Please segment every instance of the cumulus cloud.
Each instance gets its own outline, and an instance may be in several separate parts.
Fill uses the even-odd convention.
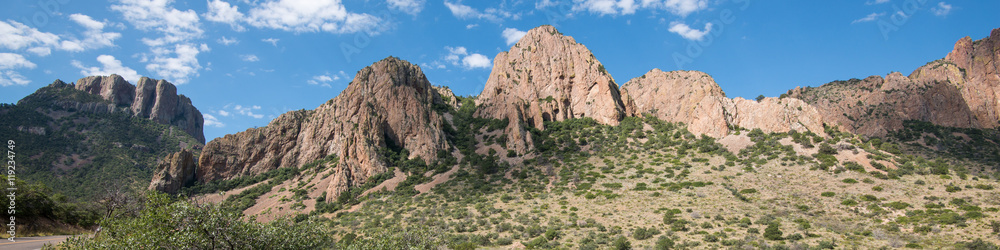
[[[207,114],[203,114],[204,122],[204,126],[209,127],[213,127],[220,128],[225,126],[225,124],[221,123],[215,116],[205,113]],[[225,111],[221,111],[219,112],[223,112]]]
[[[260,119],[264,117],[262,114],[257,114],[253,112],[256,110],[260,110],[261,108],[262,107],[256,105],[250,106],[234,105],[236,106],[232,106],[232,109],[239,114],[248,116],[253,118]],[[228,108],[231,105],[227,105]]]
[[[80,35],[83,39],[74,38],[71,34],[64,37],[50,33],[41,31],[18,22],[12,20],[4,21],[0,21],[0,47],[15,50],[25,50],[39,56],[45,56],[50,55],[53,49],[74,52],[79,52],[90,49],[94,49],[114,46],[114,41],[122,36],[120,33],[112,32],[103,32],[106,25],[104,22],[97,21],[88,16],[80,14],[70,14],[69,19],[83,27],[84,29]]]
[[[712,23],[706,23],[704,29],[704,30],[691,29],[688,25],[680,22],[673,22],[670,26],[669,31],[677,34],[688,40],[700,41],[706,35],[710,32],[712,27]]]
[[[851,24],[852,24],[875,21],[878,18],[886,14],[883,12],[881,13],[872,13],[866,16],[852,21]]]
[[[344,33],[353,33],[366,31],[371,32],[377,30],[381,22],[379,18],[371,15],[348,12],[340,0],[273,0],[263,2],[251,8],[247,16],[247,22],[254,27],[299,32],[316,32],[321,31],[339,34]]]
[[[111,9],[120,13],[127,22],[139,30],[158,34],[159,37],[152,36],[142,39],[143,43],[150,47],[150,52],[140,54],[140,62],[147,63],[146,69],[162,78],[167,79],[176,84],[183,84],[189,81],[191,77],[198,76],[202,67],[198,61],[197,56],[200,52],[210,50],[205,44],[200,45],[192,44],[192,40],[202,37],[204,32],[200,26],[200,20],[195,10],[178,10],[172,6],[173,0],[160,0],[156,1],[142,0],[117,0],[117,4],[112,4]]]
[[[512,45],[518,41],[525,35],[526,35],[526,31],[522,31],[514,28],[506,28],[501,34],[504,38],[508,46]]]
[[[272,44],[272,45],[276,47],[278,42],[281,39],[273,38],[265,38],[267,39],[262,39],[261,41]]]
[[[584,11],[601,15],[629,15],[634,14],[639,8],[658,9],[665,10],[681,17],[685,17],[691,13],[708,8],[708,0],[641,0],[637,2],[636,0],[573,0],[572,11]],[[549,1],[544,1],[536,4],[536,8],[540,9],[549,6],[556,4]]]
[[[206,20],[214,22],[229,24],[233,30],[241,32],[247,30],[240,23],[244,21],[245,17],[243,13],[239,12],[238,7],[230,4],[227,2],[219,0],[213,0],[208,2],[208,11],[203,14]]]
[[[506,19],[513,19],[515,20],[520,19],[520,14],[513,13],[497,8],[487,8],[482,11],[480,11],[470,6],[462,4],[461,2],[454,2],[445,1],[444,3],[449,10],[456,18],[465,20],[468,19],[483,19],[489,21],[498,23]]]
[[[224,45],[224,46],[228,46],[234,44],[238,44],[239,42],[240,41],[236,38],[228,38],[224,36],[223,36],[217,40],[218,43]]]
[[[468,53],[468,50],[464,47],[452,47],[446,46],[445,48],[449,53],[444,57],[445,61],[450,62],[452,65],[464,67],[466,69],[475,69],[490,68],[492,64],[490,59],[484,55],[476,53]]]
[[[250,54],[245,54],[247,55],[242,55],[240,56],[241,60],[248,62],[255,62],[259,61],[259,59],[256,55]]]
[[[9,53],[0,53],[0,86],[4,87],[14,85],[26,85],[31,82],[14,70],[24,68],[31,69],[36,68],[35,64],[29,61],[23,56],[19,54]]]
[[[400,11],[414,16],[421,12],[425,4],[426,0],[387,0],[387,3],[390,9]]]
[[[162,37],[156,38],[143,38],[143,42],[150,46],[160,46],[172,43],[182,42],[201,37],[204,32],[201,28],[199,18],[194,10],[187,10],[183,11],[176,9],[171,6],[173,0],[161,0],[157,1],[141,0],[118,0],[118,4],[112,4],[111,9],[121,13],[125,20],[140,30],[145,31],[151,31],[161,33]]]
[[[344,71],[339,71],[338,73],[334,74],[327,72],[324,74],[315,76],[311,79],[307,80],[307,83],[311,85],[317,85],[325,87],[332,87],[332,83],[341,79],[349,78]]]
[[[95,59],[102,65],[99,67],[89,67],[85,66],[80,62],[75,60],[71,61],[71,65],[82,70],[80,72],[83,76],[102,75],[107,75],[116,74],[121,76],[127,80],[134,83],[140,79],[140,76],[137,71],[123,65],[121,61],[117,60],[114,56],[108,55],[100,55]]]
[[[177,44],[172,48],[153,48],[153,59],[148,59],[149,63],[146,67],[147,70],[156,74],[165,79],[169,79],[176,84],[183,84],[188,82],[190,77],[199,75],[198,71],[202,68],[196,56],[200,53],[200,49],[190,44]]]
[[[932,8],[931,10],[934,15],[943,17],[948,15],[951,11],[953,7],[953,6],[944,2],[939,2],[937,6]]]

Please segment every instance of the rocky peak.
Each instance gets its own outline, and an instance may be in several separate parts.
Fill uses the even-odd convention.
[[[90,76],[79,79],[74,87],[82,91],[97,95],[117,106],[125,107],[131,111],[134,116],[153,120],[161,124],[172,125],[179,127],[203,143],[205,142],[203,131],[203,116],[193,105],[190,99],[182,95],[178,95],[176,86],[164,80],[159,80],[143,77],[138,81],[138,86],[134,86],[118,75],[113,74],[109,76]]]
[[[583,45],[578,43],[571,37],[562,35],[554,27],[545,25],[532,29],[508,51],[499,53],[494,60],[494,67],[482,93],[478,96],[477,103],[480,107],[476,114],[480,117],[499,119],[508,119],[509,124],[505,131],[508,136],[508,147],[518,152],[526,152],[532,143],[522,124],[543,129],[543,121],[559,121],[575,118],[590,117],[603,124],[616,125],[623,118],[631,114],[622,97],[617,84],[591,52]]]
[[[280,116],[265,127],[252,129],[213,140],[206,145],[199,160],[198,180],[203,182],[257,174],[282,167],[297,167],[334,154],[340,158],[328,179],[327,196],[331,201],[348,189],[365,183],[369,177],[388,171],[388,164],[379,153],[391,143],[407,150],[410,158],[420,158],[426,161],[435,159],[438,150],[447,150],[449,146],[442,131],[442,116],[434,111],[432,105],[441,101],[440,94],[430,84],[418,66],[390,56],[359,71],[350,85],[337,96],[314,110],[293,111]]]
[[[175,194],[184,186],[193,183],[196,177],[196,163],[194,158],[194,154],[190,151],[183,149],[182,151],[170,154],[161,161],[154,171],[153,179],[149,187],[150,190],[155,190],[171,194]]]
[[[135,95],[135,86],[131,85],[122,77],[115,74],[108,76],[90,76],[79,79],[76,84],[76,89],[100,96],[116,105],[123,106],[129,105],[133,102]]]
[[[653,69],[642,76],[634,78],[621,87],[632,97],[638,112],[652,114],[662,120],[688,124],[688,130],[695,134],[703,134],[719,138],[729,134],[731,128],[738,127],[749,129],[759,128],[766,132],[786,132],[793,129],[799,131],[812,131],[819,134],[823,134],[822,120],[817,111],[806,103],[793,98],[766,98],[758,102],[741,98],[729,99],[712,77],[705,73],[697,71],[678,71],[664,72],[658,69]]]

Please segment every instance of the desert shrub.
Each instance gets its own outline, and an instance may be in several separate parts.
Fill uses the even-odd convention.
[[[770,223],[767,228],[766,228],[763,236],[767,239],[770,240],[775,240],[775,241],[783,239],[782,234],[783,234],[780,230],[780,223],[779,223],[775,221],[775,222]]]
[[[821,196],[824,197],[832,197],[836,194],[834,192],[830,192],[829,191],[821,193]]]

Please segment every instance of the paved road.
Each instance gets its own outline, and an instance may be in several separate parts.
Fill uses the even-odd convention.
[[[7,240],[7,238],[0,239],[0,249],[9,250],[26,250],[41,249],[45,243],[50,243],[54,245],[64,240],[71,236],[67,235],[61,235],[59,236],[29,237],[19,237],[15,239],[15,242],[11,242]]]

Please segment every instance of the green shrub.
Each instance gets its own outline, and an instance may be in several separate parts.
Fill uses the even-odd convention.
[[[847,178],[842,180],[843,183],[852,184],[858,183],[858,181],[852,178]]]
[[[835,196],[835,193],[833,192],[828,191],[826,192],[821,193],[821,196],[824,197],[831,197]]]
[[[780,230],[780,224],[777,222],[771,222],[765,230],[763,235],[766,239],[771,240],[777,241],[783,239],[782,234],[783,234]]]

